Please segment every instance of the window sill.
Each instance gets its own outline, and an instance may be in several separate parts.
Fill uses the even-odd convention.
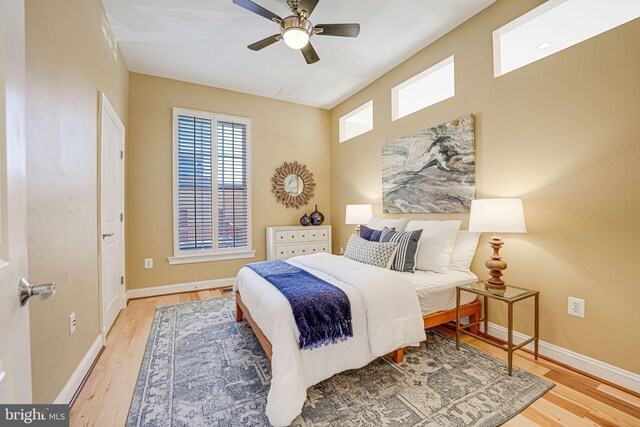
[[[169,257],[167,259],[170,265],[175,265],[195,263],[206,262],[229,260],[239,259],[254,258],[256,253],[255,249],[246,251],[236,252],[228,252],[216,254],[188,255]]]

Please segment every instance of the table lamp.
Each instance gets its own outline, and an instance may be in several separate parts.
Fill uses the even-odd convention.
[[[499,199],[483,199],[473,200],[471,206],[469,229],[472,232],[491,232],[493,235],[489,243],[493,250],[493,254],[490,259],[486,261],[485,265],[490,271],[490,277],[487,281],[487,287],[495,289],[505,289],[506,285],[501,278],[503,270],[507,269],[507,263],[501,259],[499,252],[504,243],[501,239],[498,233],[525,233],[526,229],[522,201],[521,199],[507,198]]]
[[[372,206],[369,204],[346,204],[345,225],[356,225],[356,233],[359,237],[360,233],[360,224],[365,224],[371,219],[373,215],[372,210]]]

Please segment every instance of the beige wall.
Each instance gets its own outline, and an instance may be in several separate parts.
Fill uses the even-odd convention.
[[[98,235],[98,184],[97,180],[99,91],[104,91],[123,122],[127,124],[128,70],[120,53],[108,42],[103,33],[104,12],[100,0],[26,0],[27,82],[27,144],[29,277],[32,283],[56,281],[57,294],[45,303],[35,298],[30,304],[33,382],[33,398],[35,403],[45,403],[53,401],[100,332],[99,318]],[[68,315],[76,312],[78,325],[75,334],[70,336],[68,330]]]
[[[273,225],[296,225],[304,212],[310,213],[315,203],[326,216],[326,223],[330,225],[329,191],[329,111],[200,85],[138,74],[130,73],[129,127],[126,154],[127,181],[126,186],[126,268],[128,289],[233,277],[246,262],[256,261],[265,259],[265,227]],[[253,245],[256,252],[256,258],[169,266],[167,258],[173,255],[172,186],[172,106],[250,118],[252,122],[251,158],[252,168]],[[316,180],[316,191],[310,205],[300,209],[289,209],[278,203],[271,191],[271,178],[276,167],[287,161],[295,160],[306,164]],[[144,269],[144,258],[154,258],[154,269]]]
[[[510,264],[505,276],[508,281],[541,290],[541,339],[631,371],[640,372],[640,317],[637,313],[640,290],[637,265],[640,254],[640,166],[640,53],[640,19],[494,80],[492,61],[492,31],[542,3],[538,0],[504,1],[498,2],[437,41],[331,111],[331,201],[335,247],[344,246],[353,227],[342,225],[346,203],[373,203],[376,214],[381,215],[381,144],[469,113],[476,114],[476,159],[477,197],[523,197],[528,234],[507,236],[503,255]],[[397,121],[391,122],[390,89],[448,56],[455,54],[457,96]],[[373,98],[375,130],[342,144],[338,143],[338,118]],[[524,302],[516,310],[516,330],[531,334],[531,304]],[[574,296],[586,299],[586,319],[567,316],[567,296]],[[491,255],[484,236],[472,269],[484,278],[487,274],[482,262]],[[462,218],[466,229],[468,215],[405,215],[410,218]],[[492,306],[493,319],[504,325],[504,306]]]

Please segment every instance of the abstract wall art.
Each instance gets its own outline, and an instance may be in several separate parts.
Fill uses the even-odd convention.
[[[474,115],[468,115],[386,143],[382,146],[382,188],[384,213],[444,213],[469,212],[472,199],[475,195],[475,156]]]

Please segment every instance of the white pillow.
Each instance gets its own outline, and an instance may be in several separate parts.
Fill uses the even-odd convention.
[[[367,224],[367,227],[377,230],[382,230],[384,227],[393,228],[398,232],[403,232],[407,223],[407,218],[402,218],[396,219],[376,217],[372,217]]]
[[[469,270],[470,266],[475,254],[481,233],[477,232],[472,232],[464,230],[459,230],[452,253],[449,269],[452,270]]]
[[[456,238],[462,221],[458,220],[450,220],[446,221],[430,220],[423,221],[413,220],[407,224],[406,231],[411,231],[421,229],[423,230],[419,243],[418,251],[416,257],[416,269],[444,273],[449,269],[451,258]]]

